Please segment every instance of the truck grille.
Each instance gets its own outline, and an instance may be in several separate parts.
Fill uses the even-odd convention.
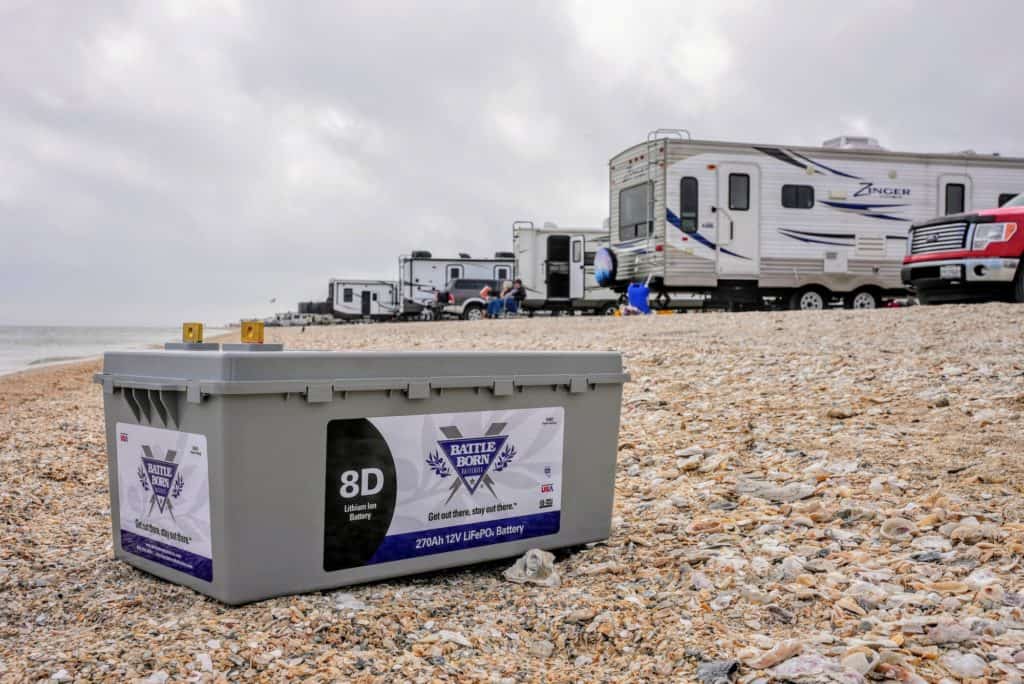
[[[967,223],[963,222],[922,227],[913,229],[911,239],[911,254],[919,254],[963,249],[968,227]]]

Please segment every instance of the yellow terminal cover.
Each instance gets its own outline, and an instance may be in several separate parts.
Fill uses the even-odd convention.
[[[187,343],[203,343],[203,324],[199,322],[187,322],[182,324],[182,342]]]
[[[241,340],[243,343],[256,344],[263,344],[264,340],[264,321],[253,320],[255,321],[241,321]]]

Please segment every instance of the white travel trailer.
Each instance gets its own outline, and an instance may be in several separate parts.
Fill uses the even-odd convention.
[[[532,221],[518,221],[513,224],[513,251],[516,266],[515,277],[522,279],[527,295],[522,306],[528,311],[548,310],[553,311],[571,311],[578,310],[606,314],[614,313],[617,308],[620,295],[612,289],[598,286],[594,278],[594,257],[598,249],[608,245],[608,228],[563,228],[548,222],[537,228]]]
[[[839,297],[851,308],[879,307],[883,298],[904,294],[899,271],[911,222],[998,205],[1002,197],[1024,190],[1024,160],[969,152],[933,154],[890,152],[869,138],[842,137],[827,141],[819,148],[693,140],[686,131],[660,129],[610,160],[610,249],[600,250],[596,258],[597,283],[623,291],[631,281],[648,279],[664,304],[677,292],[702,292],[729,308],[764,305],[766,299],[800,309],[823,308]]]
[[[437,299],[437,294],[444,291],[450,281],[457,278],[467,278],[504,281],[511,279],[514,269],[514,258],[510,252],[497,252],[493,258],[473,258],[466,254],[461,254],[455,258],[445,258],[433,257],[430,251],[414,251],[409,255],[399,256],[399,293],[402,314],[406,316],[418,315],[423,318],[434,318],[441,309]]]
[[[308,314],[293,312],[281,312],[265,319],[264,320],[265,325],[272,327],[290,327],[307,326],[313,324],[313,317]]]
[[[334,316],[346,320],[368,319],[373,320],[386,320],[395,318],[399,313],[396,283],[390,281],[331,279],[330,284],[331,302]]]

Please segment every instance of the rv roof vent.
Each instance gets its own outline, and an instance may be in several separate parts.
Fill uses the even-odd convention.
[[[875,138],[863,136],[839,136],[834,138],[827,140],[822,143],[822,147],[844,149],[875,150],[885,150]]]
[[[458,254],[459,258],[464,259],[469,259],[472,257],[467,253],[463,252],[459,252]]]
[[[514,259],[514,253],[505,251],[499,251],[494,253],[494,257],[497,259]]]
[[[555,222],[545,221],[543,225],[544,229],[556,229],[559,227],[558,226]]]
[[[415,250],[410,254],[414,258],[431,258],[432,256],[431,251],[422,250]]]

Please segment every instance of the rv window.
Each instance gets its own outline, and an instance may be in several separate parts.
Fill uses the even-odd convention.
[[[353,300],[353,288],[344,288],[343,293],[343,302],[347,303],[351,303]]]
[[[696,178],[692,177],[682,177],[680,184],[680,196],[681,200],[680,209],[680,228],[687,233],[693,233],[697,231],[698,225],[698,182]]]
[[[945,188],[945,215],[964,213],[965,207],[965,185],[958,183],[948,183]]]
[[[639,237],[646,237],[651,231],[651,223],[649,219],[650,201],[650,183],[644,183],[622,190],[619,195],[619,238],[623,241]]]
[[[729,209],[743,211],[749,210],[750,182],[750,178],[748,174],[729,174]]]
[[[448,280],[450,280],[462,277],[463,270],[461,265],[452,265],[448,267]]]
[[[374,301],[378,301],[378,295],[377,293],[373,293],[372,296],[372,300]]]
[[[582,259],[582,241],[574,241],[572,248],[572,259],[573,263],[579,263]]]
[[[814,206],[814,190],[813,186],[801,185],[783,185],[781,201],[783,207],[788,208],[809,209]]]
[[[1018,195],[1018,193],[1001,193],[998,197],[998,201],[997,206],[1000,207],[1004,206],[1005,204]]]
[[[500,280],[506,280],[510,278],[510,272],[509,267],[505,266],[496,266],[494,271],[495,275],[495,279]]]

